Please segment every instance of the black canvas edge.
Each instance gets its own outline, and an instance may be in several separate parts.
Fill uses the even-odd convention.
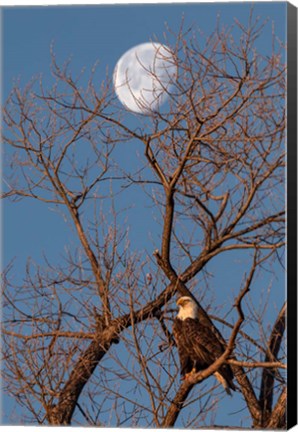
[[[291,4],[287,2],[287,41],[288,45],[287,54],[287,64],[288,68],[287,77],[287,298],[288,302],[287,323],[287,347],[288,369],[287,424],[288,429],[294,427],[297,423],[297,8]]]

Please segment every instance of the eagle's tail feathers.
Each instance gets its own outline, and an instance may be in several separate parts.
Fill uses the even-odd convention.
[[[214,375],[219,382],[222,385],[229,396],[233,396],[232,395],[230,388],[230,387],[234,389],[233,387],[229,385],[228,381],[218,372],[215,372]]]

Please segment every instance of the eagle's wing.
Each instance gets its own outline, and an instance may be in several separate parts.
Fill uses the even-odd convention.
[[[193,367],[193,363],[189,351],[188,346],[189,344],[186,338],[186,334],[183,330],[183,323],[180,319],[176,318],[173,324],[173,333],[174,337],[177,347],[179,356],[180,364],[180,369],[181,375],[185,375],[191,371]]]
[[[211,363],[221,356],[225,350],[225,349],[221,343],[210,329],[204,326],[200,325],[197,329],[195,340],[195,347],[196,352],[198,348],[208,352],[208,357]],[[196,322],[191,325],[195,328]],[[192,320],[195,321],[197,320]]]
[[[188,339],[192,346],[192,357],[196,358],[196,367],[198,371],[206,368],[216,361],[225,351],[225,347],[222,343],[211,330],[210,328],[203,325],[196,319],[187,319],[183,322],[185,323],[184,332],[188,335]],[[225,387],[228,392],[228,386],[234,390],[236,389],[232,381],[233,379],[233,372],[228,364],[223,364],[219,369],[217,373],[226,381],[227,385]]]
[[[185,336],[184,344],[188,345],[188,349],[192,355],[198,358],[198,361],[202,363],[202,368],[208,367],[212,363],[225,351],[221,344],[210,331],[211,330],[204,326],[196,319],[187,319],[183,321],[181,334],[182,332]]]

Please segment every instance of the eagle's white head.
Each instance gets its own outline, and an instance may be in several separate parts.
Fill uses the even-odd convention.
[[[177,317],[178,318],[182,320],[184,320],[187,318],[191,318],[193,319],[198,318],[198,307],[196,303],[192,298],[187,296],[183,296],[178,299],[176,303],[179,307],[179,311]]]

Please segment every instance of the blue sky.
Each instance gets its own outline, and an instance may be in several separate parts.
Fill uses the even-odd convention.
[[[222,22],[227,26],[233,23],[234,18],[246,22],[252,5],[248,2],[233,4],[195,4],[108,6],[94,6],[24,7],[2,8],[3,80],[3,99],[6,99],[15,80],[19,79],[22,87],[34,76],[42,73],[45,85],[51,81],[49,72],[50,60],[50,46],[53,42],[58,61],[62,62],[72,56],[71,70],[76,73],[86,66],[86,76],[94,64],[98,61],[98,83],[104,78],[108,69],[110,77],[117,61],[124,52],[133,46],[157,38],[162,42],[166,22],[173,30],[178,31],[183,15],[186,28],[193,24],[199,26],[207,35],[214,27],[219,14]],[[14,275],[17,280],[21,278],[26,260],[29,256],[41,263],[42,252],[46,252],[53,262],[58,262],[66,244],[72,245],[72,234],[59,214],[45,205],[35,202],[25,200],[14,204],[6,202],[3,207],[3,229],[4,266],[15,258],[16,269]],[[148,249],[150,253],[155,248],[150,242],[151,235],[158,242],[156,232],[158,228],[152,217],[152,209],[148,208],[146,200],[140,191],[133,189],[129,198],[133,203],[133,209],[129,212],[130,224],[134,226],[132,244],[135,249]],[[254,3],[254,14],[270,18],[259,46],[265,53],[270,47],[271,23],[275,22],[276,32],[280,38],[285,41],[286,2],[276,3]],[[214,275],[213,283],[215,287],[221,281],[226,281],[214,302],[213,307],[220,307],[222,301],[228,297],[233,301],[231,289],[236,293],[242,274],[235,271],[233,275],[223,261],[214,260],[209,269]],[[132,142],[128,152],[125,146],[119,155],[126,166],[138,161],[143,149],[137,144]],[[277,304],[284,294],[279,288],[284,276],[281,271],[274,282],[273,293],[276,286]],[[4,413],[9,412],[12,406],[10,401],[4,398]],[[235,411],[243,405],[235,403],[230,411]],[[137,117],[131,116],[129,121],[136,125]],[[142,235],[147,228],[148,235]],[[269,315],[275,310],[273,305]],[[3,188],[7,187],[4,179]],[[236,262],[237,256],[231,258]]]
[[[99,61],[98,74],[99,84],[105,77],[107,67],[111,76],[117,61],[124,52],[133,46],[150,40],[155,37],[162,40],[166,22],[174,30],[178,30],[184,15],[185,28],[196,23],[206,35],[215,26],[218,14],[225,25],[232,25],[234,18],[246,22],[252,5],[248,2],[244,4],[204,4],[198,5],[190,4],[122,6],[97,6],[73,7],[69,6],[51,7],[19,7],[3,9],[3,100],[7,96],[16,79],[20,80],[22,87],[35,76],[42,74],[44,83],[50,80],[50,47],[53,42],[58,61],[63,62],[71,57],[71,69],[75,74],[86,66],[86,76],[95,63]],[[63,222],[59,216],[35,203],[22,202],[12,206],[6,204],[4,208],[4,222],[6,228],[4,232],[5,262],[15,256],[39,256],[41,250],[46,248],[49,253],[56,253],[56,244],[48,241],[47,234],[44,230],[44,223],[55,223],[57,240],[65,235]],[[270,49],[270,40],[271,21],[276,23],[276,31],[281,39],[285,40],[285,3],[254,3],[255,14],[270,19],[265,33],[261,41],[264,50]],[[135,210],[137,223],[142,220],[142,207]],[[123,151],[122,162],[131,160],[131,152]],[[132,153],[143,152],[137,145]],[[22,213],[22,224],[18,217]],[[29,229],[23,230],[24,225]]]

